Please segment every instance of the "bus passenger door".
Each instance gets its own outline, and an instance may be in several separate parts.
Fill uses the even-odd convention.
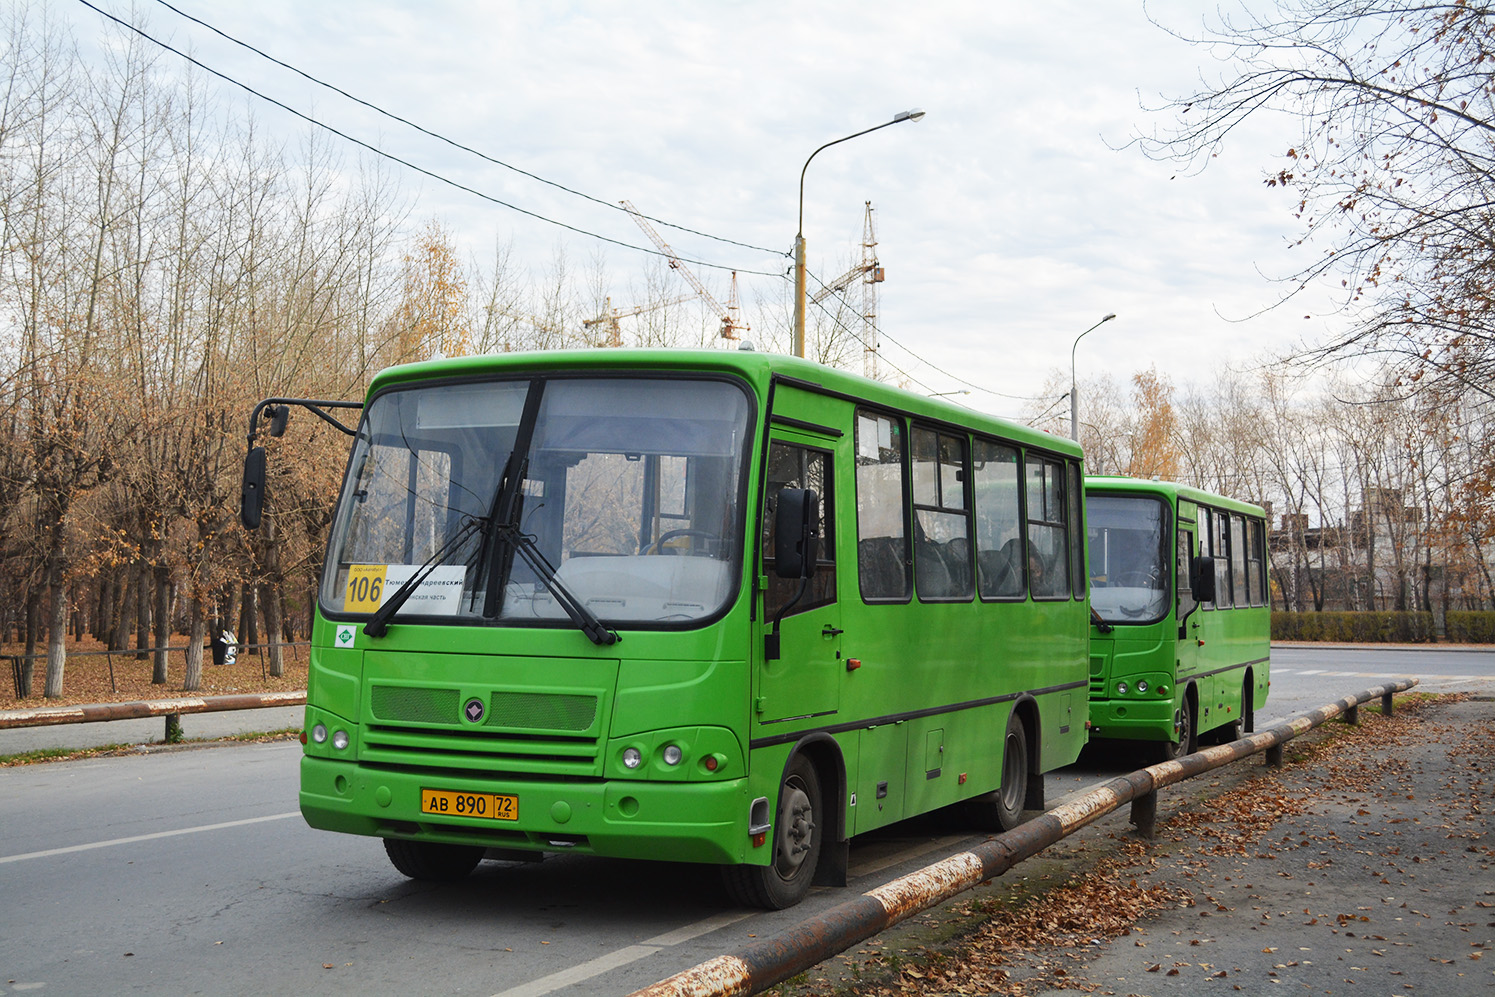
[[[1195,526],[1181,524],[1177,531],[1176,602],[1176,618],[1179,622],[1176,645],[1176,664],[1175,671],[1176,695],[1181,696],[1188,677],[1196,672],[1201,621],[1198,606],[1193,599],[1191,565],[1196,549]]]
[[[818,446],[806,436],[774,433],[764,474],[765,492],[762,549],[763,571],[767,578],[761,633],[768,636],[778,618],[779,657],[764,657],[759,673],[755,703],[755,720],[765,723],[831,715],[837,711],[844,668],[841,659],[841,620],[836,588],[833,452],[827,446]],[[801,595],[801,580],[777,577],[774,558],[775,520],[778,494],[784,487],[815,490],[820,500],[820,549],[816,567]]]

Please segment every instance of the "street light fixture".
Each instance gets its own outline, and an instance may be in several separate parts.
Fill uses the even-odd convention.
[[[803,227],[804,178],[810,161],[821,151],[833,145],[838,144],[882,128],[905,121],[919,121],[926,114],[921,108],[899,112],[889,121],[827,143],[816,149],[806,161],[800,175],[798,225],[795,243],[795,305],[793,347],[793,354],[802,358],[805,354],[806,273],[805,254],[805,242],[802,231]]]
[[[1116,313],[1109,313],[1099,321],[1076,337],[1072,346],[1071,368],[1072,372],[1070,395],[1071,409],[1071,438],[1078,442],[1078,402],[1075,363],[1075,351],[1080,340],[1086,335],[1103,324],[1116,318]]]

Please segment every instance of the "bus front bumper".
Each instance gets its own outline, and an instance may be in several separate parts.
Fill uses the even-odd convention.
[[[310,827],[355,834],[538,852],[578,851],[602,856],[711,863],[767,862],[755,855],[748,833],[750,800],[746,778],[714,782],[579,782],[490,779],[467,774],[464,778],[365,768],[355,763],[302,756],[300,808]],[[515,820],[421,813],[422,790],[499,794],[517,797]]]
[[[1151,741],[1176,740],[1174,725],[1177,706],[1173,698],[1150,700],[1138,698],[1116,699],[1093,699],[1089,701],[1090,717],[1090,737],[1099,739],[1138,740]]]

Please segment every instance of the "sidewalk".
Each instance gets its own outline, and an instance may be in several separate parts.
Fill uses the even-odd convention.
[[[1159,799],[1157,840],[1143,843],[1118,814],[1059,844],[992,883],[895,928],[774,992],[795,997],[1079,993],[1121,995],[1248,993],[1485,995],[1495,991],[1495,861],[1490,775],[1495,765],[1495,704],[1488,700],[1402,697],[1391,719],[1363,706],[1359,729],[1334,722],[1286,745],[1284,767],[1268,770],[1255,758],[1165,791]]]
[[[91,723],[77,723],[0,730],[0,757],[38,750],[72,748],[80,749],[119,744],[128,745],[162,743],[166,721],[161,717]],[[216,738],[290,728],[301,728],[304,716],[304,706],[292,706],[267,709],[188,714],[181,717],[182,732],[185,739]]]

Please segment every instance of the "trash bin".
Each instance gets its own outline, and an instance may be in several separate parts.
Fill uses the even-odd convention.
[[[212,661],[213,665],[227,665],[235,663],[237,651],[236,638],[231,632],[224,630],[214,637],[210,643]]]

